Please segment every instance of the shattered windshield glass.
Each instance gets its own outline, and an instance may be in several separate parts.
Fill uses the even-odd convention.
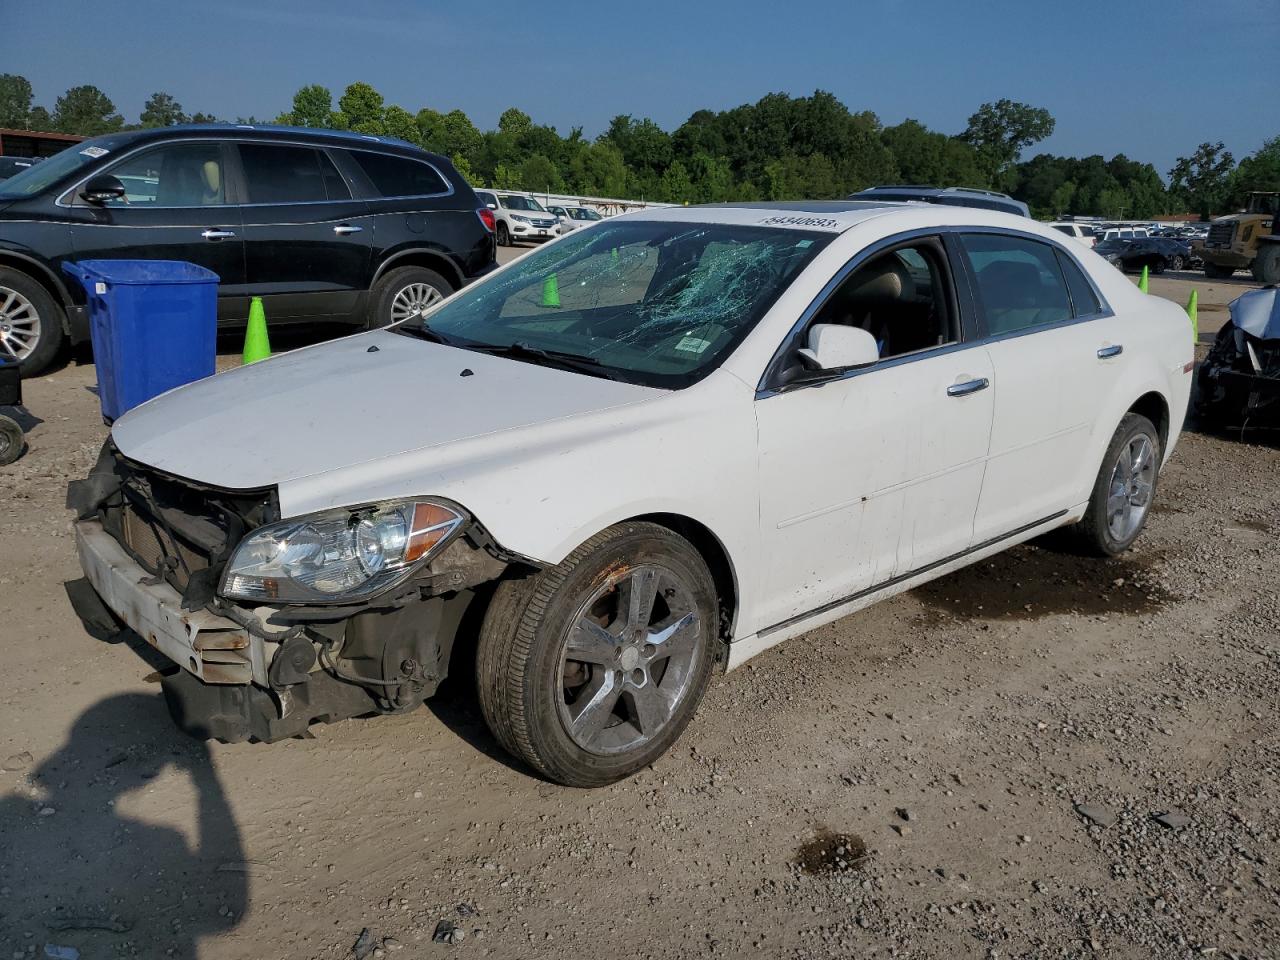
[[[424,318],[406,322],[401,332],[434,338],[469,349],[504,349],[514,358],[536,363],[538,351],[546,361],[583,361],[597,375],[653,386],[675,388],[691,384],[713,370],[755,325],[789,283],[831,239],[831,234],[771,227],[637,220],[607,223],[571,236],[526,256],[502,272],[458,293]]]

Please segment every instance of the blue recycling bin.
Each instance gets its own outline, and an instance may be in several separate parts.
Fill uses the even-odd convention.
[[[109,423],[127,411],[171,389],[212,375],[215,371],[218,275],[209,270],[189,262],[156,260],[89,260],[63,264],[63,270],[78,280],[85,289],[102,414]]]

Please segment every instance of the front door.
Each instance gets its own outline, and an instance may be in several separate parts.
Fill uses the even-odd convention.
[[[815,313],[813,323],[851,323],[873,332],[882,347],[880,364],[811,386],[784,374],[776,392],[767,392],[755,403],[759,436],[762,546],[768,570],[761,627],[767,632],[921,570],[943,558],[962,552],[971,544],[973,517],[982,485],[993,408],[992,370],[982,345],[966,345],[946,258],[936,238],[893,247],[858,266]]]
[[[363,200],[352,199],[352,192],[326,151],[309,146],[243,142],[237,144],[247,202],[243,208],[247,281],[251,295],[262,297],[268,320],[327,319],[353,319],[370,282],[373,228]]]
[[[129,156],[102,172],[116,177],[125,185],[126,196],[102,205],[90,205],[77,198],[72,201],[72,245],[77,261],[96,259],[152,259],[188,261],[207,268],[219,276],[218,319],[243,318],[246,306],[244,249],[241,236],[240,210],[227,190],[225,146],[215,141],[183,141],[154,146]]]

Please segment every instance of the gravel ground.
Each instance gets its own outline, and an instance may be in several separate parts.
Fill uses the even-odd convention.
[[[1101,563],[1030,544],[799,638],[714,681],[695,722],[670,754],[631,780],[596,792],[571,791],[537,780],[504,756],[485,730],[464,677],[415,714],[314,728],[315,737],[268,746],[197,744],[172,729],[155,684],[162,661],[135,637],[114,645],[89,636],[68,607],[61,583],[79,576],[62,501],[67,481],[85,474],[102,440],[90,363],[76,361],[25,386],[34,424],[28,456],[0,473],[0,613],[6,662],[0,707],[0,958],[45,956],[45,944],[76,948],[84,958],[557,957],[1249,957],[1280,957],[1280,583],[1274,549],[1280,526],[1280,441],[1187,433],[1164,474],[1150,528],[1129,556]],[[1198,277],[1205,340],[1242,284],[1206,284]],[[1192,281],[1167,276],[1152,291],[1184,302]]]

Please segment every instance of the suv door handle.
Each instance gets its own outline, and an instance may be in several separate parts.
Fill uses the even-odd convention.
[[[346,224],[340,224],[333,227],[334,233],[340,236],[346,236],[358,233],[363,231],[363,227]]]
[[[1100,359],[1106,359],[1118,356],[1123,352],[1123,345],[1118,344],[1103,346],[1097,350],[1097,357]]]
[[[989,380],[986,378],[979,378],[951,385],[947,389],[947,395],[950,397],[963,397],[983,390],[989,387]]]
[[[202,232],[201,236],[208,241],[217,241],[235,238],[236,234],[232,231],[221,229],[207,229]]]

